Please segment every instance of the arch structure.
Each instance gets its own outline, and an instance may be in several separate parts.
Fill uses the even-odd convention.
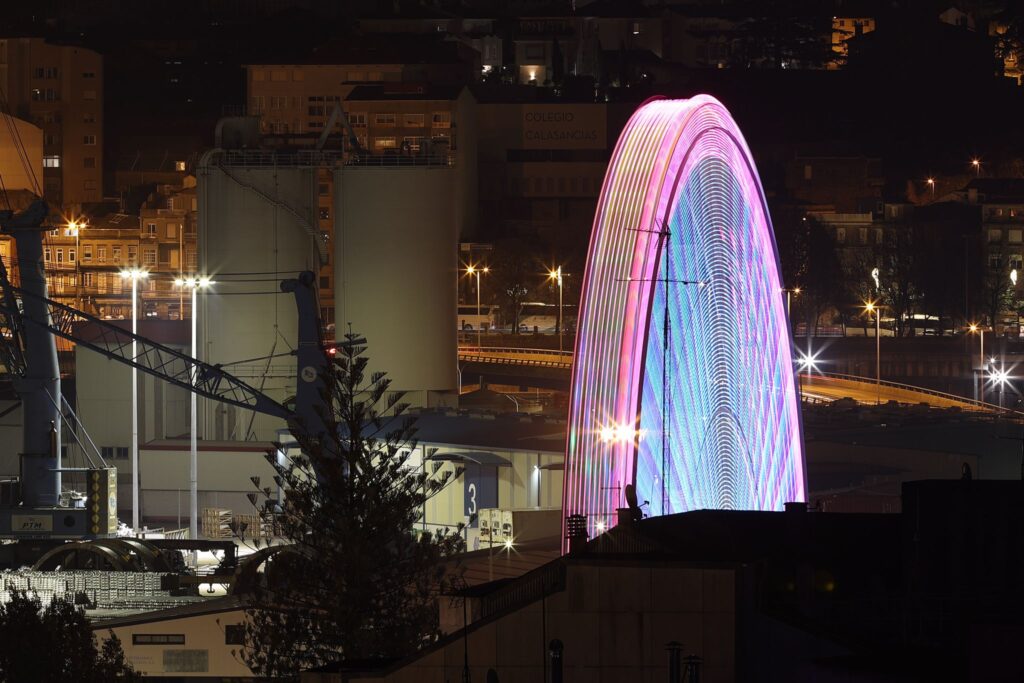
[[[599,199],[584,278],[571,391],[563,499],[564,515],[585,514],[590,535],[616,523],[616,509],[626,506],[625,486],[632,483],[646,515],[661,515],[700,509],[782,510],[786,501],[804,501],[806,484],[799,405],[796,393],[790,336],[772,228],[761,185],[749,149],[727,109],[714,98],[704,95],[685,100],[652,99],[640,107],[628,121],[613,153]]]

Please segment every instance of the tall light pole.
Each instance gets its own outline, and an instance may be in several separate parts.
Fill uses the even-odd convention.
[[[979,398],[983,404],[985,400],[985,378],[984,343],[984,328],[980,325],[972,323],[969,327],[970,333],[978,333],[980,336],[979,363],[980,371],[980,389]]]
[[[466,273],[471,276],[475,274],[476,278],[476,288],[477,326],[478,349],[482,347],[481,337],[482,331],[481,294],[481,273],[489,273],[489,267],[480,268],[470,265],[466,267]]]
[[[190,539],[199,539],[198,512],[198,460],[197,437],[197,395],[193,390],[190,394],[190,468],[189,472],[190,492],[190,520],[189,535]],[[174,280],[177,287],[191,289],[191,357],[198,360],[197,333],[197,296],[199,289],[204,289],[215,283],[209,277],[192,277]],[[195,364],[190,371],[190,385],[195,387],[197,379]]]
[[[935,195],[935,182],[934,178],[928,177],[926,182],[930,188],[932,199]]]
[[[974,157],[971,161],[971,165],[976,172],[976,176],[980,176],[980,168],[981,164],[980,159]]]
[[[140,529],[138,432],[138,370],[133,365],[132,372],[131,411],[132,421],[131,451],[132,473],[132,522],[133,530],[137,534]],[[132,286],[131,308],[132,312],[132,334],[137,336],[137,292],[139,280],[145,279],[149,276],[146,271],[136,268],[121,271],[120,275],[124,279],[130,279]],[[137,357],[137,342],[133,336],[132,345],[132,360],[135,361]]]
[[[80,311],[82,308],[81,293],[82,289],[81,284],[81,274],[80,263],[81,259],[80,240],[80,232],[85,226],[85,222],[72,220],[68,222],[67,230],[67,234],[75,237],[76,241],[75,256],[75,292],[76,306]]]
[[[876,322],[876,332],[875,336],[876,340],[876,404],[880,404],[880,314],[881,306],[872,301],[866,301],[864,307],[866,312],[870,314],[874,314]]]
[[[801,287],[796,287],[794,288],[784,288],[783,290],[787,296],[787,317],[791,319],[791,296],[795,295],[798,296],[801,292]]]
[[[557,283],[559,295],[558,323],[559,352],[563,352],[563,330],[564,326],[563,317],[563,284],[562,269],[560,265],[556,269],[549,272],[549,279],[556,281]]]

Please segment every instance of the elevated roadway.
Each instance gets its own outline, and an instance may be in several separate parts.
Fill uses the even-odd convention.
[[[480,377],[491,383],[503,383],[542,388],[568,390],[573,352],[526,348],[460,346],[458,353],[460,370],[465,384],[476,383]],[[816,374],[800,376],[801,391],[805,400],[828,402],[846,398],[868,405],[893,401],[902,404],[925,404],[938,408],[957,408],[965,411],[994,413],[1011,411],[995,405],[920,387],[884,381],[877,383],[871,378],[828,373]]]

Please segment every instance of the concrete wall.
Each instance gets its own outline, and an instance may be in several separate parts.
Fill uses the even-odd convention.
[[[456,363],[456,297],[460,191],[455,168],[418,166],[414,167],[346,167],[335,173],[335,241],[336,321],[339,338],[351,325],[353,331],[367,338],[371,371],[384,370],[392,380],[392,388],[407,391],[410,404],[425,406],[440,405],[454,397],[457,386]]]
[[[256,490],[250,477],[259,476],[262,485],[277,490],[273,480],[274,471],[263,455],[271,445],[259,442],[229,443],[200,443],[198,450],[198,506],[201,514],[203,508],[212,507],[232,510],[235,514],[248,515],[257,513],[245,495]],[[140,476],[142,513],[144,518],[156,523],[187,526],[189,522],[189,500],[190,453],[188,440],[140,446]]]

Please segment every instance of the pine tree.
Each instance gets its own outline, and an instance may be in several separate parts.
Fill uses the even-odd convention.
[[[410,459],[416,451],[414,419],[408,415],[400,393],[390,391],[390,380],[381,372],[368,373],[364,342],[350,332],[326,371],[325,405],[330,406],[325,422],[340,437],[337,448],[310,438],[297,423],[290,426],[302,453],[283,464],[268,456],[277,473],[275,479],[286,491],[286,502],[279,508],[268,487],[249,495],[266,523],[279,525],[281,535],[292,545],[274,556],[247,612],[245,646],[240,656],[258,675],[293,676],[302,670],[339,660],[389,659],[407,655],[438,637],[437,595],[452,581],[452,558],[464,545],[457,531],[416,529],[427,500],[442,489],[455,473],[440,474],[436,463],[413,464]]]

